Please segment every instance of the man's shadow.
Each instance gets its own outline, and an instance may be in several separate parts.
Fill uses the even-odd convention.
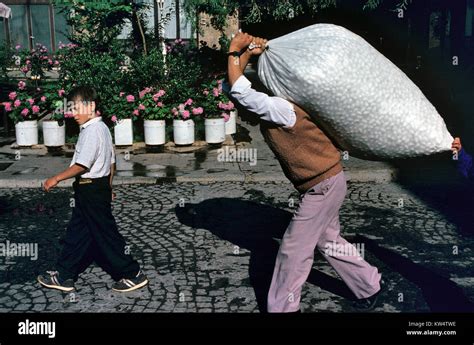
[[[193,228],[199,228],[208,230],[218,237],[250,251],[249,274],[250,282],[254,290],[260,312],[267,312],[267,296],[270,286],[279,245],[277,239],[281,239],[292,217],[290,212],[270,206],[253,202],[228,198],[216,198],[204,201],[198,204],[189,204],[183,207],[176,206],[175,211],[178,219],[181,223]],[[423,293],[431,311],[472,311],[472,304],[459,287],[448,279],[433,272],[390,250],[381,247],[366,238],[358,237],[357,241],[366,243],[369,250],[392,269],[419,286]],[[326,274],[313,269],[308,278],[308,282],[332,293],[351,300],[355,298],[353,294],[343,282]]]
[[[259,203],[227,198],[208,199],[198,204],[189,204],[183,207],[177,206],[175,210],[177,217],[181,223],[194,228],[200,228],[208,230],[218,237],[250,251],[249,274],[250,282],[254,290],[260,312],[267,312],[267,297],[272,277],[279,246],[277,239],[281,239],[292,217],[290,212]],[[350,299],[354,298],[352,293],[343,282],[321,272],[313,270],[307,280],[327,290]]]

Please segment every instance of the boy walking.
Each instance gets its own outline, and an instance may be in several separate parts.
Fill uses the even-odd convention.
[[[303,109],[279,97],[272,97],[251,88],[251,82],[242,74],[252,55],[259,55],[263,53],[266,41],[243,33],[238,33],[230,44],[228,67],[229,81],[232,87],[231,95],[244,107],[262,118],[260,129],[267,143],[275,154],[286,176],[300,193],[300,203],[284,235],[277,257],[268,298],[268,312],[299,312],[302,287],[312,269],[315,247],[321,252],[358,299],[355,306],[360,309],[367,310],[373,308],[381,290],[381,275],[376,268],[365,261],[353,246],[340,236],[339,210],[345,198],[347,188],[338,150]],[[347,252],[339,254],[337,248],[348,248]],[[252,43],[255,48],[251,50],[246,48]]]
[[[75,177],[73,185],[75,203],[71,219],[68,225],[63,248],[57,263],[56,271],[48,271],[47,274],[38,276],[38,281],[42,286],[67,292],[74,290],[74,283],[78,277],[94,260],[116,281],[112,287],[114,291],[125,292],[136,290],[148,284],[147,278],[141,271],[138,263],[131,256],[126,254],[126,244],[124,239],[118,231],[116,223],[111,210],[111,202],[113,198],[112,183],[115,166],[115,156],[111,136],[108,128],[96,114],[97,95],[94,89],[87,87],[77,87],[69,94],[68,105],[73,103],[72,110],[74,118],[80,127],[80,133],[75,152],[69,168],[45,181],[42,188],[47,192],[57,185],[60,181]]]

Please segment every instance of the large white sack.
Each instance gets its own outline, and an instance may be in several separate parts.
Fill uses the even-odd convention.
[[[348,151],[350,155],[372,159],[385,159],[415,157],[450,150],[453,138],[449,133],[442,118],[416,85],[398,68],[361,37],[342,27],[330,24],[316,24],[268,42],[268,48],[259,58],[258,73],[263,84],[277,96],[284,98],[297,104],[309,112],[316,121],[341,148]]]

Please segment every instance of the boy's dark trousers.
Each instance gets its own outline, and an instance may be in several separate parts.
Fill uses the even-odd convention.
[[[124,278],[129,279],[135,278],[140,269],[139,264],[131,256],[126,254],[127,250],[125,240],[119,232],[111,209],[111,189],[108,176],[103,178],[93,179],[78,179],[73,183],[75,203],[71,219],[68,225],[66,234],[63,241],[64,245],[56,266],[62,280],[72,279],[77,280],[78,276],[94,261],[116,280]]]

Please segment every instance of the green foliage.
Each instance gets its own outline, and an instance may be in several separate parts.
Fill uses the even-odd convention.
[[[302,14],[307,14],[316,15],[321,10],[332,7],[336,7],[339,1],[337,0],[240,0],[212,0],[208,1],[202,0],[184,0],[184,8],[189,17],[194,21],[194,25],[196,25],[196,13],[204,12],[212,16],[211,24],[216,29],[222,31],[226,23],[228,15],[233,15],[237,9],[241,9],[242,21],[249,23],[257,23],[269,18],[279,21],[286,21]],[[361,6],[364,10],[373,10],[377,8],[384,2],[393,2],[390,0],[360,0]],[[405,8],[413,0],[398,0],[397,8]]]
[[[119,44],[112,43],[109,48],[109,52],[100,54],[96,52],[80,46],[68,47],[66,46],[59,50],[58,57],[61,66],[59,78],[61,84],[67,94],[73,87],[80,85],[83,86],[90,86],[95,88],[98,94],[99,101],[98,108],[102,111],[106,110],[105,106],[121,91],[122,83],[126,74],[124,66],[125,61],[125,57],[122,52]]]
[[[96,2],[86,1],[56,0],[55,4],[63,6],[61,11],[67,14],[67,24],[75,29],[67,38],[73,43],[97,52],[108,52],[110,45],[114,43],[127,21],[132,19],[133,11],[141,6],[127,1],[120,0]]]
[[[166,68],[163,83],[167,93],[173,96],[177,103],[193,97],[196,91],[195,90],[200,86],[202,78],[202,70],[199,61],[198,51],[194,48],[186,46],[184,42],[178,39],[175,43],[167,47],[168,53],[166,59]]]
[[[132,58],[127,66],[127,77],[124,81],[124,88],[127,90],[133,90],[138,91],[145,87],[149,87],[160,86],[165,77],[164,57],[160,48],[153,48],[147,55],[141,54],[136,54],[134,58]]]
[[[8,67],[12,66],[14,52],[10,45],[0,45],[0,82],[8,82],[10,78],[9,79],[8,72]]]

